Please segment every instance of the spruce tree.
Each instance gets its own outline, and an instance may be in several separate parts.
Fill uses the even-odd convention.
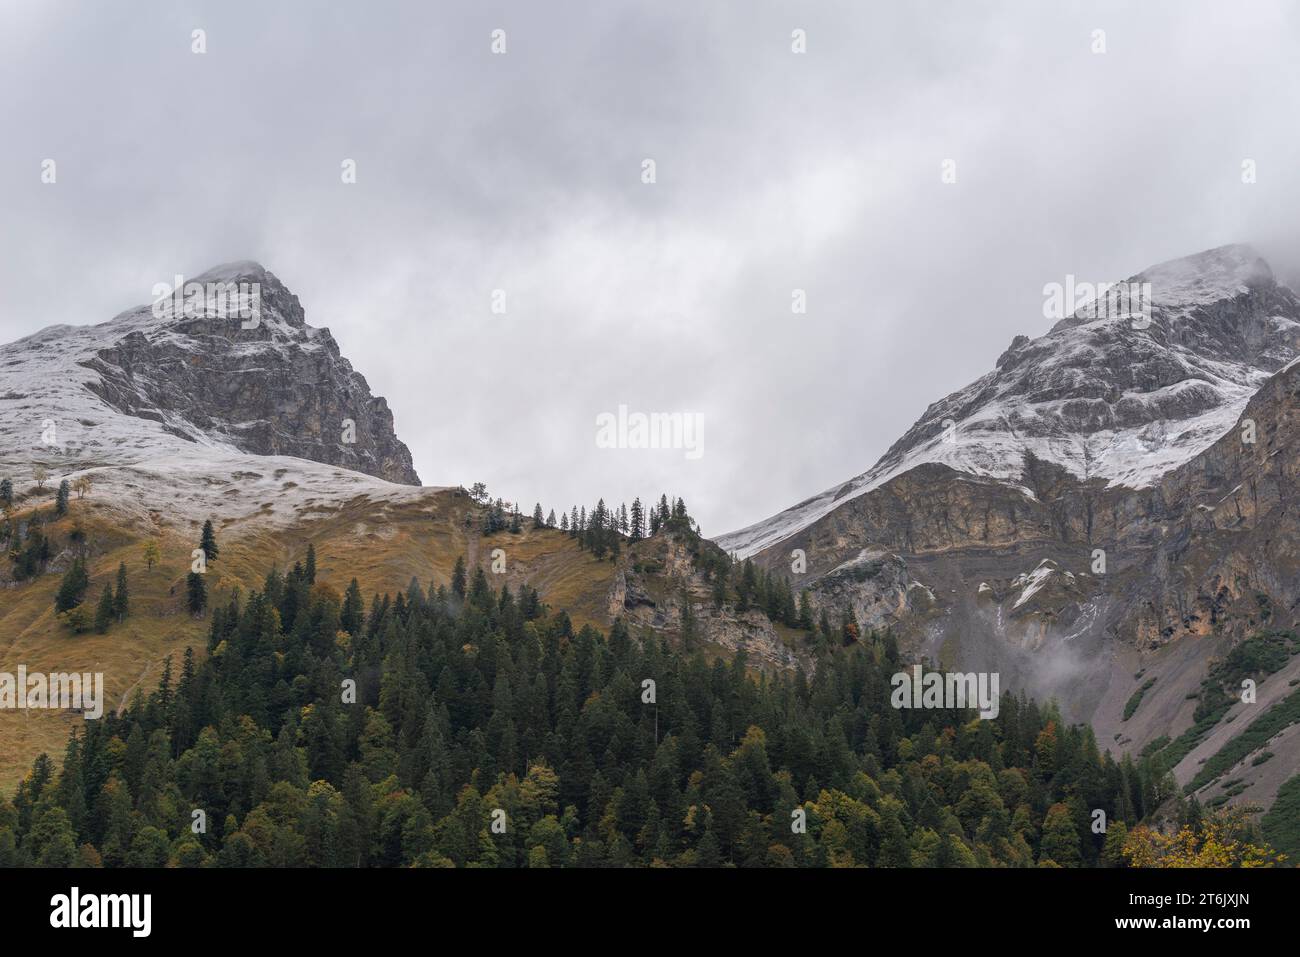
[[[803,589],[800,596],[798,619],[798,627],[803,630],[812,631],[814,627],[814,622],[811,604],[811,595],[809,590]]]
[[[94,621],[96,631],[102,634],[107,632],[113,620],[114,614],[114,598],[111,586],[106,582],[97,606]]]
[[[206,583],[203,574],[191,571],[187,577],[187,606],[192,615],[199,616],[206,607],[207,601]]]
[[[724,606],[727,595],[727,578],[725,573],[720,572],[716,574],[712,587],[712,595],[716,608],[720,609]]]
[[[1080,862],[1079,836],[1071,819],[1068,806],[1062,802],[1049,807],[1043,826],[1039,861],[1050,860],[1061,866],[1078,866]]]
[[[463,556],[458,556],[452,574],[452,590],[459,597],[463,599],[466,594],[467,577],[466,576],[466,564]]]
[[[121,562],[117,573],[116,588],[113,603],[114,614],[119,622],[125,619],[129,611],[129,597],[125,564]]]
[[[81,603],[89,582],[83,559],[77,558],[65,574],[55,597],[55,608],[57,614],[70,610]]]
[[[308,543],[305,570],[305,581],[310,585],[314,584],[316,579],[316,557],[314,544]]]
[[[545,525],[545,520],[543,516],[542,506],[537,502],[533,514],[533,529],[542,529]]]
[[[7,478],[0,480],[0,506],[7,508],[13,505],[13,485],[11,479]]]
[[[737,611],[746,611],[750,606],[751,600],[756,599],[757,581],[757,575],[751,559],[746,559],[742,566],[740,582],[737,587],[738,600],[737,605]]]
[[[70,487],[68,481],[65,479],[60,482],[56,495],[55,512],[57,516],[62,516],[66,515],[68,511]]]
[[[640,498],[636,497],[631,507],[629,529],[631,541],[635,542],[640,541],[644,536],[645,531],[643,507]]]
[[[346,591],[340,615],[340,623],[344,631],[355,637],[359,636],[365,613],[364,602],[357,579],[353,577]]]
[[[217,559],[219,552],[211,519],[207,519],[204,524],[201,532],[200,548],[203,550],[206,563],[212,563]]]

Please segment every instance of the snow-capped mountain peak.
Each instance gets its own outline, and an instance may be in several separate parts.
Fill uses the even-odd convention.
[[[7,464],[30,470],[38,464],[56,472],[212,455],[283,455],[320,462],[406,484],[419,484],[408,449],[394,435],[391,411],[340,353],[328,330],[308,326],[302,305],[275,275],[256,262],[240,261],[215,267],[195,277],[169,277],[151,290],[151,301],[94,326],[52,326],[0,348],[0,443]]]
[[[920,465],[935,462],[956,471],[1018,485],[1030,496],[1023,474],[1031,460],[1058,465],[1080,481],[1101,480],[1108,484],[1142,488],[1201,452],[1233,427],[1247,402],[1267,378],[1300,354],[1300,301],[1292,291],[1275,283],[1271,269],[1248,245],[1230,245],[1150,267],[1126,282],[1150,285],[1144,314],[1081,308],[1036,339],[1018,335],[990,373],[931,405],[917,422],[868,471],[753,526],[719,537],[719,545],[743,557],[786,539],[841,505]]]

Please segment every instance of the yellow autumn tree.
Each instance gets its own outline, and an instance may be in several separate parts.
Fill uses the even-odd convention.
[[[1285,861],[1286,857],[1258,839],[1245,807],[1232,807],[1204,818],[1197,828],[1186,824],[1173,834],[1166,834],[1145,825],[1139,825],[1129,832],[1123,844],[1123,852],[1131,867],[1174,868],[1193,868],[1272,867]]]

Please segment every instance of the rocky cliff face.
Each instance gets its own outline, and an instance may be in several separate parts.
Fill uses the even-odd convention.
[[[635,634],[641,628],[669,635],[692,647],[711,647],[729,654],[744,650],[751,666],[761,669],[811,667],[806,654],[801,657],[796,643],[784,641],[777,627],[760,610],[737,611],[731,604],[720,608],[713,599],[710,583],[697,570],[690,544],[683,535],[666,531],[637,544],[635,556],[624,556],[609,588],[607,614],[610,621],[622,617]],[[714,547],[705,541],[703,547]]]
[[[1300,302],[1247,249],[1230,246],[1149,270],[1134,279],[1153,283],[1151,323],[1071,317],[1037,341],[1018,337],[990,374],[933,406],[869,473],[718,543],[787,573],[796,549],[806,555],[807,571],[792,578],[833,614],[850,606],[864,625],[891,628],[909,646],[944,666],[1002,673],[1002,686],[1060,700],[1068,718],[1091,721],[1103,745],[1137,749],[1161,736],[1176,737],[1191,723],[1191,704],[1209,663],[1248,635],[1300,626]],[[1159,721],[1123,718],[1136,673],[1158,678],[1138,711]],[[1276,759],[1300,772],[1300,747]]]
[[[99,327],[54,327],[0,349],[0,400],[9,419],[4,444],[43,464],[70,467],[126,464],[206,446],[261,455],[290,456],[338,466],[402,484],[419,485],[408,448],[395,436],[393,417],[384,399],[371,394],[365,379],[352,368],[327,330],[308,326],[299,300],[271,273],[254,263],[235,263],[194,278],[195,283],[256,284],[260,295],[255,321],[248,313],[220,315],[217,310],[177,311],[171,301],[132,309]]]

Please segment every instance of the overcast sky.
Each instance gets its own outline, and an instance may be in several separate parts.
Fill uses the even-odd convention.
[[[1249,241],[1292,276],[1300,202],[1300,6],[1293,2],[989,3],[542,2],[69,3],[0,1],[0,336],[5,342],[56,322],[95,323],[148,299],[152,284],[231,260],[255,258],[279,276],[389,404],[425,485],[486,482],[493,494],[552,507],[680,493],[710,536],[749,524],[868,468],[930,403],[988,371],[1016,333],[1045,333],[1042,286],[1073,274],[1085,281],[1121,279],[1157,262],[1230,242]],[[598,449],[595,418],[623,404],[633,411],[702,413],[704,451]],[[791,313],[792,289],[807,290],[807,314]],[[41,183],[41,162],[57,161],[57,183]],[[492,290],[506,290],[506,315],[492,313]],[[357,183],[342,183],[343,160],[356,160]],[[206,30],[206,54],[192,53],[193,30]],[[806,31],[806,54],[791,52],[793,30]],[[491,52],[493,30],[505,30],[506,54]],[[1257,183],[1242,183],[1244,159],[1255,160]],[[955,160],[956,183],[941,182],[943,160]],[[645,158],[656,161],[656,183],[641,182]]]

